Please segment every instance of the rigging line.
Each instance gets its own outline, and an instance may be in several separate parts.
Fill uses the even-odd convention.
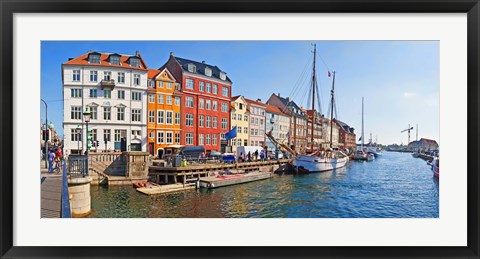
[[[309,67],[307,66],[303,72],[302,72],[301,76],[298,81],[296,87],[290,95],[291,96],[294,98],[293,96],[297,96],[299,92],[303,92],[301,90],[305,83],[305,81],[307,78],[307,72]]]
[[[295,83],[292,88],[288,96],[291,96],[297,89],[299,85],[300,79],[301,81],[302,77],[303,79],[308,67],[308,65],[310,62],[310,55],[307,59],[307,62],[306,62],[302,71],[300,74],[300,75],[295,82]]]
[[[317,51],[317,55],[321,60],[322,62],[328,70],[329,71],[331,71],[330,68],[326,63],[323,58],[322,58],[320,54],[319,55]]]
[[[307,78],[308,77],[304,77],[303,80],[299,86],[299,88],[297,92],[293,94],[292,98],[290,99],[294,100],[297,96],[298,97],[299,92],[300,93],[305,93],[306,88],[305,90],[304,87],[305,89],[305,85]]]
[[[316,85],[316,90],[317,98],[319,113],[322,114],[322,112],[321,103],[322,103],[320,98],[321,98],[319,90],[318,83]]]
[[[312,92],[313,86],[311,86],[308,92],[307,105],[306,107],[308,108],[312,107],[311,106]],[[310,80],[310,85],[312,85],[312,80]]]

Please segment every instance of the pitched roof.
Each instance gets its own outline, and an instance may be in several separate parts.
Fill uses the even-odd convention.
[[[302,110],[301,109],[294,101],[290,99],[291,100],[287,100],[287,98],[281,97],[276,95],[283,104],[288,107],[292,107],[298,110]]]
[[[288,115],[282,112],[278,107],[267,104],[266,105],[266,111],[268,112],[277,114],[288,117]]]
[[[176,60],[181,66],[183,70],[188,72],[188,64],[192,64],[195,65],[196,71],[194,71],[194,73],[203,74],[204,76],[205,72],[205,68],[209,67],[212,71],[212,77],[213,77],[220,80],[225,81],[232,83],[232,82],[228,76],[226,76],[226,80],[222,80],[220,77],[220,72],[226,73],[216,66],[211,65],[203,62],[199,62],[187,59],[176,57],[174,57]]]
[[[266,104],[265,104],[260,101],[256,101],[246,98],[244,98],[247,103],[252,104],[258,105],[264,107],[266,107]]]
[[[84,65],[93,66],[113,67],[120,68],[126,68],[140,70],[147,70],[147,66],[141,55],[131,55],[112,53],[90,51],[70,60],[62,64],[65,65],[79,65],[86,66]],[[90,63],[88,59],[89,54],[100,54],[100,64]],[[140,58],[140,67],[136,67],[130,66],[129,61],[131,57]],[[109,62],[109,57],[112,56],[120,56],[120,65],[114,65]]]
[[[148,69],[148,79],[154,79],[160,72],[160,70]]]
[[[345,123],[339,120],[335,119],[335,122],[337,122],[337,124],[341,126],[346,132],[350,133],[354,133],[354,128],[351,127]]]

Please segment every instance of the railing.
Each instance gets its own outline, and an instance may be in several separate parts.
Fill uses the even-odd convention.
[[[66,161],[64,161],[63,164],[62,186],[61,201],[61,218],[71,218],[71,214],[69,196],[68,186],[67,177],[67,172]]]
[[[88,175],[88,165],[87,167],[88,160],[88,156],[86,155],[70,155],[68,158],[67,168],[68,172],[68,175],[70,178],[75,177],[84,177]]]

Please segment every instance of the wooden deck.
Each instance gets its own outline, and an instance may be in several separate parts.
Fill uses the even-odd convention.
[[[42,178],[45,177],[41,183],[41,218],[61,218],[61,205],[62,183],[62,175],[49,175],[48,176],[42,175]]]

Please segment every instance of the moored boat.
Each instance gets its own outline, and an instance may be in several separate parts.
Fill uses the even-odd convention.
[[[359,161],[363,161],[367,160],[367,156],[364,151],[360,150],[357,150],[354,155],[353,158],[354,160]]]
[[[336,151],[327,151],[324,155],[316,153],[317,154],[305,155],[296,157],[293,163],[293,165],[297,167],[301,170],[305,170],[311,173],[328,171],[343,167],[344,167],[349,160],[348,156],[340,152]]]
[[[437,157],[435,157],[432,162],[432,169],[434,176],[438,178],[439,176],[439,158]]]
[[[367,161],[371,161],[375,160],[375,157],[373,153],[368,153],[367,156]]]

